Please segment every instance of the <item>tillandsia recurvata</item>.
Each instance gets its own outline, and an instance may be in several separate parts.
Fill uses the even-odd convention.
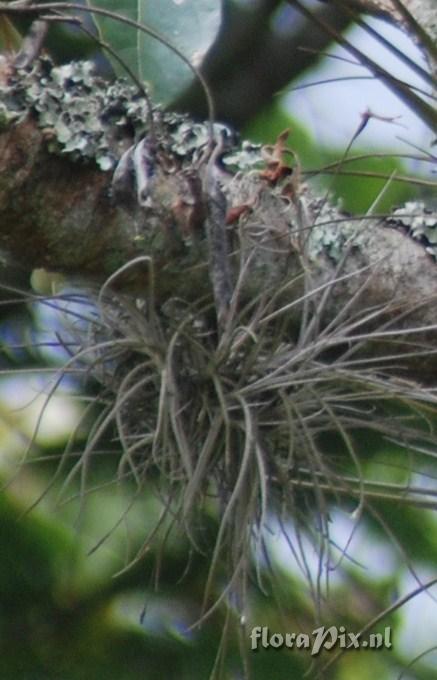
[[[382,491],[367,470],[371,442],[379,438],[409,449],[399,468],[419,470],[421,461],[412,457],[435,449],[435,433],[427,430],[430,410],[437,407],[435,392],[420,385],[418,376],[431,372],[423,357],[427,353],[435,368],[435,309],[423,301],[437,295],[435,268],[422,246],[433,243],[434,217],[411,205],[391,223],[386,216],[351,219],[325,196],[313,197],[287,129],[263,147],[237,142],[231,130],[216,123],[212,110],[205,124],[152,104],[141,88],[95,79],[91,63],[54,65],[46,57],[34,62],[31,50],[15,61],[14,85],[0,90],[0,123],[12,118],[32,132],[32,150],[16,163],[0,217],[0,245],[25,261],[54,267],[90,285],[91,319],[77,328],[72,354],[63,370],[93,377],[102,388],[95,402],[103,414],[82,446],[75,470],[81,472],[81,490],[87,491],[85,479],[107,431],[116,456],[119,478],[133,483],[135,497],[142,497],[145,484],[153,483],[164,502],[163,514],[192,545],[211,557],[202,606],[202,620],[224,602],[234,603],[242,625],[251,609],[245,605],[254,560],[260,575],[269,559],[266,537],[276,515],[284,525],[295,519],[296,539],[292,549],[305,566],[308,536],[319,557],[320,572],[307,576],[317,613],[325,597],[320,576],[340,566],[331,532],[331,509],[341,502],[357,522]],[[401,484],[385,484],[386,493],[398,503],[408,500],[435,504],[435,498],[411,488],[407,474]],[[217,532],[205,532],[204,516],[217,517]],[[129,287],[121,281],[123,273],[136,273],[146,265]],[[42,219],[34,218],[44,203]]]

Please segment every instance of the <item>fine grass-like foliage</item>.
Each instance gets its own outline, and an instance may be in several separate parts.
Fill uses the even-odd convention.
[[[207,553],[209,562],[201,620],[231,597],[242,617],[247,607],[248,578],[263,582],[257,561],[262,557],[269,561],[266,534],[271,518],[276,516],[284,530],[293,522],[296,540],[287,542],[307,579],[317,612],[324,598],[323,573],[328,578],[331,562],[330,514],[335,507],[347,508],[357,524],[364,515],[372,516],[374,501],[392,501],[395,507],[405,504],[433,507],[435,492],[412,477],[430,474],[437,401],[435,390],[399,376],[406,349],[400,351],[384,320],[388,307],[342,310],[326,321],[325,309],[340,277],[339,271],[321,287],[314,288],[307,266],[251,299],[244,297],[251,261],[264,246],[262,237],[255,247],[250,230],[240,230],[232,258],[239,262],[237,283],[225,329],[217,329],[212,296],[195,301],[173,297],[158,305],[151,288],[147,297],[137,298],[112,290],[120,273],[145,263],[143,257],[129,263],[94,295],[94,304],[82,317],[74,307],[74,317],[65,346],[71,347],[71,333],[75,333],[77,345],[60,375],[72,373],[101,385],[90,406],[99,405],[99,414],[76,463],[63,473],[72,445],[70,441],[56,476],[63,481],[63,496],[77,476],[84,502],[93,489],[88,479],[103,442],[116,435],[117,478],[107,482],[130,483],[132,502],[152,486],[162,502],[162,513],[147,542],[129,564],[139,561],[159,534],[165,544],[171,531],[182,532],[196,550]],[[379,461],[380,477],[374,472],[381,443],[390,443],[394,458]],[[318,552],[318,575],[308,569],[308,538]],[[218,526],[212,547],[204,525],[211,514]],[[385,351],[371,352],[372,343],[385,340]],[[297,295],[290,302],[290,290]]]

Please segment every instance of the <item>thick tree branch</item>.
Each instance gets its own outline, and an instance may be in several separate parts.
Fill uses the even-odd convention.
[[[128,226],[123,215],[111,206],[108,196],[108,176],[91,166],[52,154],[47,149],[47,144],[44,134],[35,121],[30,118],[17,126],[12,126],[0,136],[0,172],[2,177],[0,198],[1,212],[1,247],[16,260],[32,268],[41,267],[87,278],[93,277],[102,278],[135,254],[131,238],[127,238]]]
[[[437,226],[437,216],[417,206],[391,216],[356,220],[343,214],[323,200],[312,196],[286,166],[283,139],[267,154],[253,145],[231,146],[229,132],[216,126],[215,133],[227,147],[212,166],[207,126],[193,123],[184,117],[154,111],[156,130],[125,155],[111,189],[112,172],[103,172],[97,164],[111,170],[120,155],[145,128],[140,114],[145,104],[131,88],[120,85],[112,92],[82,65],[54,69],[45,61],[35,72],[14,74],[5,63],[1,75],[3,127],[0,138],[0,248],[16,261],[32,268],[43,267],[68,274],[83,281],[101,283],[138,255],[142,264],[127,268],[128,275],[117,277],[116,286],[143,296],[152,283],[159,302],[178,295],[194,301],[211,292],[208,249],[208,201],[225,200],[228,239],[232,247],[231,270],[239,305],[289,282],[282,295],[283,304],[290,304],[290,319],[303,313],[298,297],[304,293],[313,301],[326,297],[313,324],[325,324],[345,310],[352,317],[366,306],[357,328],[384,327],[384,334],[374,336],[375,344],[400,341],[399,331],[406,333],[398,349],[415,344],[409,367],[416,376],[437,365],[433,349],[436,343],[437,269],[432,255],[406,232],[418,234],[426,246],[426,234]],[[419,348],[427,357],[413,357]],[[229,167],[239,170],[238,174],[228,172]],[[307,273],[304,291],[302,274]]]

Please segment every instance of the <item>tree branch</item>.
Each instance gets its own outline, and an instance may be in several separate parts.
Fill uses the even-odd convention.
[[[281,304],[290,305],[290,319],[299,320],[306,298],[318,313],[313,323],[321,327],[342,316],[344,308],[351,318],[362,311],[356,330],[374,329],[372,353],[396,341],[396,353],[407,348],[412,359],[403,361],[403,370],[422,377],[437,366],[436,345],[437,270],[434,259],[426,250],[430,232],[437,227],[437,215],[417,204],[387,217],[351,218],[310,193],[286,164],[285,136],[270,150],[247,144],[232,145],[229,131],[217,125],[214,132],[225,140],[225,148],[211,168],[209,128],[182,116],[154,111],[154,135],[144,130],[144,103],[133,88],[119,83],[111,87],[94,77],[84,63],[56,68],[44,60],[31,72],[13,72],[6,62],[2,64],[0,114],[3,124],[0,141],[0,247],[10,258],[31,268],[42,267],[72,275],[85,283],[102,283],[138,255],[145,266],[127,267],[128,274],[116,276],[117,288],[142,296],[152,284],[159,303],[176,296],[194,301],[211,294],[208,241],[208,200],[217,201],[217,190],[223,193],[228,236],[231,246],[230,264],[234,291],[232,304],[243,305],[269,291],[281,292]],[[123,151],[124,165],[120,163],[113,183],[112,170]],[[130,144],[145,133],[143,146]]]

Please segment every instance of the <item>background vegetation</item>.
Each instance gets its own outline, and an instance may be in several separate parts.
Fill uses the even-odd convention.
[[[310,539],[305,549],[307,564],[303,564],[292,545],[306,540],[292,522],[284,529],[272,513],[265,530],[270,555],[253,555],[256,575],[249,594],[249,611],[243,614],[231,591],[201,626],[203,594],[218,518],[206,510],[202,519],[203,551],[197,552],[184,534],[166,536],[167,524],[161,524],[148,550],[141,549],[159,521],[162,505],[152,477],[148,490],[136,498],[133,485],[117,478],[119,445],[109,434],[88,465],[86,481],[75,466],[100,413],[92,402],[98,386],[91,380],[64,378],[53,394],[58,369],[68,356],[66,321],[49,302],[31,300],[28,272],[4,269],[1,328],[3,350],[0,407],[1,475],[5,486],[0,498],[0,677],[6,680],[63,680],[183,678],[241,678],[248,662],[254,680],[316,677],[308,654],[285,649],[250,652],[241,616],[249,617],[251,625],[268,626],[272,632],[310,630],[316,626],[315,609],[323,609],[322,620],[358,632],[380,612],[433,576],[437,559],[436,522],[432,509],[417,508],[383,498],[374,503],[374,512],[356,527],[350,503],[332,504],[332,541],[337,560],[321,602],[308,587],[308,573],[316,580],[321,565]],[[318,187],[358,214],[367,212],[377,199],[378,213],[415,196],[431,194],[425,183],[387,180],[394,175],[412,175],[408,159],[388,154],[383,157],[354,143],[355,164],[334,165],[345,160],[346,148],[323,147],[306,129],[304,120],[293,120],[277,93],[292,84],[307,68],[317,65],[332,45],[332,37],[281,1],[237,2],[226,0],[220,11],[215,2],[121,4],[106,2],[100,6],[124,12],[161,32],[196,64],[203,54],[202,68],[215,102],[217,118],[236,127],[244,135],[264,144],[273,143],[284,128],[292,128],[291,147]],[[434,679],[436,658],[425,617],[434,618],[437,605],[430,592],[420,595],[420,620],[405,607],[387,616],[377,627],[392,626],[393,649],[376,652],[347,652],[326,671],[326,678],[365,680],[369,677]],[[137,43],[127,28],[108,18],[97,22],[99,31],[141,77],[151,82],[152,97],[201,118],[207,114],[201,88],[180,58],[148,34]],[[111,58],[78,30],[61,25],[50,29],[47,46],[56,61],[91,57],[104,76],[111,79]],[[410,475],[399,447],[380,436],[361,442],[363,467],[374,479],[404,482]],[[316,8],[339,31],[346,31],[354,19],[336,3]],[[426,457],[429,488],[436,488],[432,458]],[[345,168],[376,175],[345,177],[339,172]],[[330,163],[338,170],[334,176],[316,172]],[[69,303],[69,312],[85,316],[79,303]],[[327,455],[335,455],[337,441],[326,442]],[[26,291],[12,300],[11,288]],[[216,580],[217,598],[223,585],[219,575]],[[19,32],[26,32],[26,21],[16,24]],[[425,655],[407,668],[422,651]]]

